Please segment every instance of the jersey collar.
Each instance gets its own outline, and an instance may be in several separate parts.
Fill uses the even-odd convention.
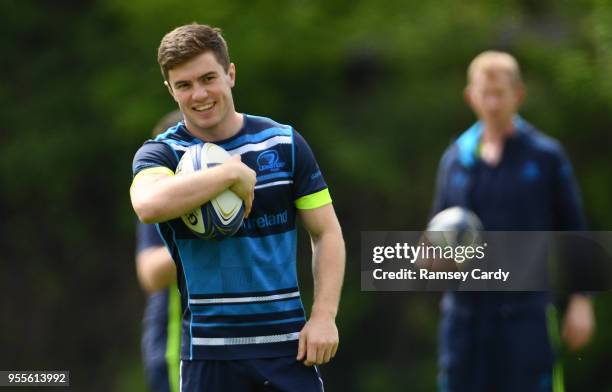
[[[459,136],[455,142],[457,146],[458,150],[459,161],[464,167],[469,168],[473,167],[479,156],[479,145],[483,130],[482,121],[478,121]],[[522,133],[526,127],[526,121],[518,114],[513,117],[514,126],[518,133]]]

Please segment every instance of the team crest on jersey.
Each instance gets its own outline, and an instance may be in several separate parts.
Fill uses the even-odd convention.
[[[525,180],[529,182],[537,180],[540,176],[540,169],[536,162],[532,161],[527,161],[524,165],[522,169],[522,176]]]
[[[257,158],[257,163],[259,171],[264,171],[268,170],[273,171],[277,171],[285,166],[285,162],[281,161],[278,154],[277,150],[266,150],[259,154]]]

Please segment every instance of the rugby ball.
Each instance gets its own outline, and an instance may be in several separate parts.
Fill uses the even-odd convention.
[[[427,238],[431,244],[443,246],[466,246],[475,245],[480,242],[481,232],[483,228],[481,221],[475,213],[463,207],[456,206],[445,209],[436,214],[430,221],[427,226],[426,233]]]
[[[233,235],[237,232],[242,224],[244,216],[244,203],[231,189],[226,189],[208,202],[181,217],[184,224],[197,236],[204,239],[220,240]],[[182,175],[202,170],[208,170],[223,163],[230,157],[229,153],[222,148],[212,143],[204,143],[191,146],[185,151],[178,164],[175,174]]]

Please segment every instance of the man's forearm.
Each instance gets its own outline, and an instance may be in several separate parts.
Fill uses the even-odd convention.
[[[343,280],[345,265],[345,252],[344,241],[340,229],[338,228],[322,234],[317,238],[313,238],[313,264],[314,286],[314,301],[310,318],[323,316],[334,318],[337,314]]]
[[[165,176],[152,182],[142,179],[143,183],[135,183],[131,192],[132,205],[140,220],[145,223],[156,223],[176,218],[205,203],[233,184],[236,179],[232,172],[221,165],[205,171],[200,171],[186,175],[170,176]]]

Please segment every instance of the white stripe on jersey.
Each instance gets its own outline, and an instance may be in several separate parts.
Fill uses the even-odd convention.
[[[232,150],[227,151],[232,155],[237,155],[253,151],[260,151],[268,149],[279,144],[292,144],[292,136],[274,136],[262,142],[258,143],[251,144],[247,144]]]
[[[274,343],[290,341],[299,339],[299,332],[294,332],[292,333],[277,335],[244,337],[222,338],[200,338],[196,337],[192,338],[192,344],[202,346],[223,346],[232,345],[255,344],[259,344]]]
[[[278,181],[267,183],[261,185],[257,185],[256,184],[255,189],[267,188],[268,187],[286,184],[292,184],[293,182],[293,180],[281,180],[283,181]]]
[[[212,304],[235,303],[244,303],[255,302],[270,301],[290,298],[299,297],[299,291],[296,291],[288,293],[282,294],[277,294],[265,296],[251,297],[218,298],[200,299],[190,299],[189,302],[191,304]]]
[[[190,146],[189,147],[180,145],[178,144],[172,143],[172,148],[176,150],[182,151],[186,151],[188,150]]]

